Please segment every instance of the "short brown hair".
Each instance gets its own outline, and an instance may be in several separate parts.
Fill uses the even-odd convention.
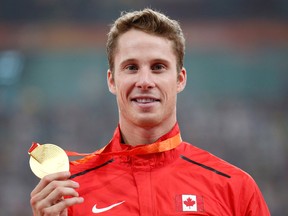
[[[169,18],[163,14],[154,10],[146,8],[146,9],[139,11],[129,12],[125,12],[121,13],[121,15],[114,23],[111,27],[108,36],[106,47],[108,57],[109,67],[113,74],[114,68],[114,56],[116,51],[117,41],[120,36],[131,29],[137,29],[143,31],[147,33],[166,38],[172,41],[174,45],[174,50],[177,60],[177,70],[180,71],[183,67],[185,48],[185,39],[181,28],[178,22]]]

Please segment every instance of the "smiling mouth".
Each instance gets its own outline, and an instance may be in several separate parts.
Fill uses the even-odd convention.
[[[136,99],[132,99],[132,101],[142,104],[146,104],[155,102],[159,102],[160,100],[159,99],[149,98],[134,98]]]

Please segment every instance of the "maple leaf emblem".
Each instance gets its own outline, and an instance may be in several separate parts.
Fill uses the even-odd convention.
[[[190,207],[194,206],[195,203],[196,202],[189,197],[187,199],[187,200],[184,201],[184,203],[187,207],[191,208]]]

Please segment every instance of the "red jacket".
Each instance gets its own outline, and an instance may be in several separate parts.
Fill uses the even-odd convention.
[[[71,178],[80,183],[79,194],[85,199],[84,203],[69,207],[69,215],[86,216],[93,215],[134,216],[139,215],[144,216],[193,215],[228,216],[270,216],[269,211],[259,189],[253,179],[247,173],[207,152],[181,140],[178,124],[174,128],[155,143],[148,145],[142,145],[134,147],[121,143],[121,137],[119,127],[115,131],[113,138],[101,153],[91,155],[70,164]]]

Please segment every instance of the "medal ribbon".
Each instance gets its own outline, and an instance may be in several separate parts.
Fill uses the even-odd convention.
[[[143,145],[127,150],[111,152],[103,152],[106,146],[92,153],[81,153],[69,151],[65,151],[68,156],[79,156],[98,155],[134,155],[149,154],[154,153],[167,151],[176,148],[182,141],[180,133],[179,133],[174,136],[163,141],[159,141],[151,144]]]
[[[48,174],[63,171],[69,170],[69,161],[68,156],[89,156],[83,159],[87,161],[87,158],[93,157],[96,155],[108,155],[112,156],[117,155],[139,155],[155,153],[167,151],[176,148],[180,144],[182,140],[179,132],[174,136],[163,141],[158,141],[154,143],[150,144],[137,146],[127,150],[116,151],[108,152],[104,152],[106,146],[101,149],[89,154],[90,153],[82,153],[67,151],[65,151],[58,146],[51,144],[46,144],[40,145],[39,143],[33,142],[32,145],[28,151],[28,153],[30,156],[30,166],[35,175],[41,178]],[[53,164],[53,159],[54,161],[55,164]],[[51,163],[46,163],[50,161]]]

